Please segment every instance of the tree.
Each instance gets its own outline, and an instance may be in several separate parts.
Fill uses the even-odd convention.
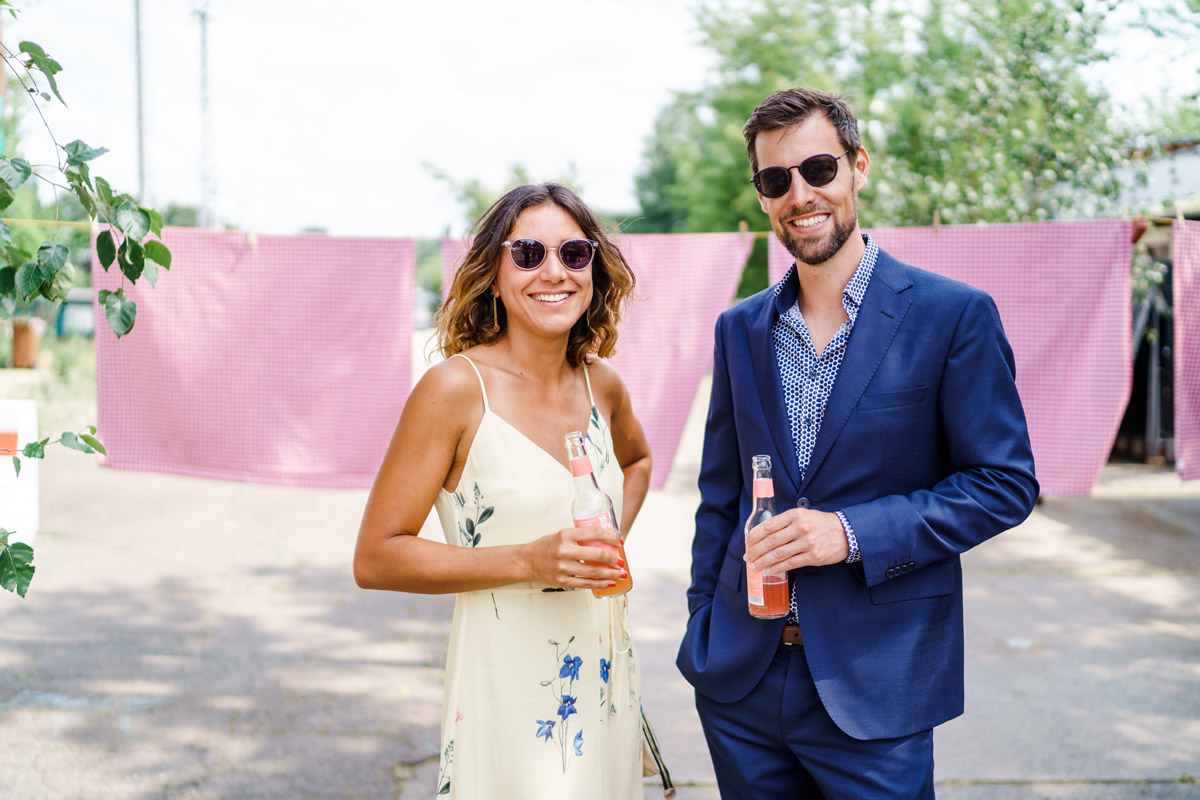
[[[96,254],[105,271],[116,263],[123,278],[117,291],[100,291],[99,299],[109,325],[118,338],[132,331],[136,318],[136,304],[125,295],[124,282],[145,278],[152,286],[157,282],[159,267],[170,269],[171,253],[159,239],[164,219],[154,210],[140,205],[132,195],[116,192],[103,177],[90,175],[91,163],[108,151],[104,147],[94,148],[79,139],[61,145],[47,124],[46,130],[58,153],[57,164],[36,165],[7,151],[0,160],[0,212],[12,206],[22,186],[34,177],[54,188],[55,215],[50,238],[33,251],[0,220],[0,319],[30,312],[36,302],[64,303],[74,282],[74,268],[69,258],[69,247],[59,242],[64,197],[75,197],[87,218],[105,227],[97,236]],[[63,71],[61,64],[36,43],[25,40],[15,52],[0,44],[0,59],[15,78],[23,93],[45,125],[38,103],[62,102],[56,76]],[[32,549],[26,543],[9,543],[13,532],[0,528],[0,587],[24,596],[35,572]],[[105,453],[94,426],[89,425],[77,432],[65,432],[55,441],[48,438],[26,444],[20,452],[0,451],[9,455],[19,477],[22,458],[43,458],[46,445],[57,444],[86,453]],[[14,18],[18,12],[10,0],[0,0],[0,12],[8,11]]]
[[[928,0],[919,16],[888,0],[855,0],[842,4],[798,4],[777,0],[751,0],[745,3],[714,2],[700,9],[698,20],[705,44],[718,54],[718,81],[698,92],[678,94],[661,113],[645,151],[646,165],[635,182],[644,217],[661,222],[664,230],[735,230],[743,220],[754,230],[768,229],[751,183],[741,129],[753,108],[772,91],[803,84],[826,88],[848,96],[859,113],[863,141],[873,159],[872,179],[863,193],[862,219],[865,226],[928,225],[936,214],[946,223],[1022,221],[1098,213],[1117,184],[1112,168],[1123,161],[1124,132],[1114,125],[1106,94],[1084,80],[1084,69],[1106,58],[1097,41],[1112,3],[1074,0]]]

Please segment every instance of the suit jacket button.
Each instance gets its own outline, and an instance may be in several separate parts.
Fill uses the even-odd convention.
[[[896,577],[898,571],[894,568],[890,568],[885,572],[885,577],[889,579]]]
[[[796,502],[796,507],[806,509],[810,507],[810,502],[807,497],[799,497]]]

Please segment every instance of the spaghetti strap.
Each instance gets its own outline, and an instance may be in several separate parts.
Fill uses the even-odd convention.
[[[490,408],[485,386],[481,375],[477,367],[470,358],[460,353],[456,353],[450,357],[458,357],[467,361],[475,372],[479,381],[485,410],[485,412],[490,411]],[[589,385],[589,395],[590,393],[590,383]]]
[[[595,403],[586,362],[585,360],[582,364],[585,380],[588,392],[590,405],[594,407]]]

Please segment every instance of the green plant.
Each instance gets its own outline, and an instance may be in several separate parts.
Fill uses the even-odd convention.
[[[12,206],[20,187],[34,177],[54,188],[55,216],[51,236],[35,252],[14,239],[7,225],[0,220],[0,319],[30,312],[41,301],[63,304],[76,279],[67,246],[59,242],[62,195],[77,199],[88,219],[104,226],[96,240],[96,256],[106,272],[116,263],[122,278],[117,291],[100,291],[99,298],[108,325],[119,339],[134,328],[137,310],[135,302],[126,295],[125,282],[132,284],[143,277],[154,287],[160,270],[171,268],[171,252],[160,240],[164,218],[152,208],[142,207],[132,195],[114,191],[106,179],[91,174],[91,163],[109,151],[77,139],[62,146],[47,123],[38,102],[63,102],[56,76],[63,71],[61,64],[36,42],[22,41],[15,52],[0,44],[0,58],[36,111],[56,149],[57,163],[37,166],[15,155],[0,158],[0,212]],[[22,543],[8,545],[9,531],[0,529],[0,586],[24,596],[33,574],[33,549]],[[57,438],[27,443],[20,451],[0,450],[10,456],[19,477],[22,458],[43,458],[46,445],[57,444],[86,453],[106,453],[93,425],[76,432],[64,432]],[[15,18],[17,10],[10,0],[0,0],[0,12],[7,11]]]

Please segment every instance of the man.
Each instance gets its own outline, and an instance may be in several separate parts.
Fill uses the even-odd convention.
[[[1039,493],[1024,416],[1014,381],[1014,361],[993,301],[982,291],[901,263],[881,250],[857,226],[857,196],[868,180],[870,162],[850,106],[835,96],[805,88],[774,93],[755,110],[744,130],[756,190],[776,235],[797,260],[782,281],[722,314],[716,326],[712,392],[700,476],[688,625],[676,663],[692,685],[723,798],[933,798],[932,728],[963,711],[962,552],[1027,518]],[[747,568],[791,575],[791,609],[786,618],[762,620],[749,616],[745,584]],[[771,455],[778,515],[742,536],[751,509],[751,457]]]

